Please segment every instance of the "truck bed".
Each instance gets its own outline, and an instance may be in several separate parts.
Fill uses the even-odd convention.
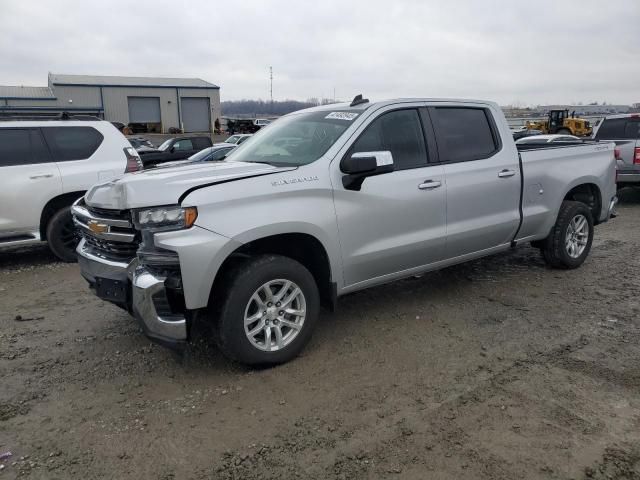
[[[516,145],[520,159],[520,169],[522,186],[521,201],[521,214],[522,222],[515,239],[520,242],[544,238],[551,229],[557,216],[560,205],[565,197],[575,186],[584,184],[593,185],[600,198],[597,199],[600,207],[608,205],[615,191],[600,191],[597,185],[614,185],[615,175],[614,143],[586,141],[557,144],[548,144]],[[606,209],[593,205],[594,223],[602,222],[606,214]]]

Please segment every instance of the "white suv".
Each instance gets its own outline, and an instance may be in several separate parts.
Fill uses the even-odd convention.
[[[81,120],[64,115],[55,120],[41,119],[28,120],[0,119],[0,247],[12,246],[47,241],[54,254],[63,261],[76,261],[75,247],[78,241],[69,209],[73,202],[84,195],[93,184],[110,180],[123,174],[141,169],[140,158],[123,135],[109,122],[89,118]]]

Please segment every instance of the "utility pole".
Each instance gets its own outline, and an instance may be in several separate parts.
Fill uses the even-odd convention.
[[[269,67],[270,71],[270,97],[271,103],[273,106],[273,75],[272,66]]]

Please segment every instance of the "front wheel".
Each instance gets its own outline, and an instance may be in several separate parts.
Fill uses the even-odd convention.
[[[549,236],[543,241],[542,254],[546,263],[555,268],[570,269],[579,267],[587,257],[591,248],[594,234],[594,228],[591,210],[584,203],[573,201],[563,201],[556,222]]]
[[[318,288],[312,275],[302,264],[290,258],[277,255],[264,255],[252,259],[242,264],[229,274],[228,281],[219,306],[214,330],[218,346],[225,355],[241,363],[252,365],[273,365],[286,362],[297,356],[310,339],[318,317],[319,309],[319,297]]]
[[[74,226],[71,211],[71,207],[64,207],[59,210],[52,216],[47,225],[46,232],[48,244],[54,255],[64,262],[76,262],[77,258],[76,249],[79,239]]]

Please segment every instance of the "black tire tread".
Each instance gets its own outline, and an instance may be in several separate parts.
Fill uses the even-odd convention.
[[[56,257],[63,262],[72,263],[77,262],[77,257],[75,251],[71,252],[60,242],[56,230],[61,222],[67,222],[71,217],[70,206],[66,206],[56,211],[47,223],[46,232],[47,240],[49,247]]]
[[[545,240],[541,249],[542,255],[546,263],[553,268],[560,269],[570,269],[579,267],[587,256],[590,250],[594,232],[593,221],[591,212],[588,206],[581,202],[565,200],[562,204],[556,221],[549,235]],[[580,212],[585,215],[589,223],[589,233],[590,237],[586,248],[581,259],[575,262],[568,262],[566,258],[564,232],[568,224],[575,215]]]
[[[213,302],[210,306],[213,316],[212,334],[215,345],[226,357],[234,361],[248,365],[276,365],[290,360],[299,354],[309,340],[317,319],[319,310],[319,294],[315,280],[309,271],[300,263],[288,257],[272,254],[263,254],[239,262],[223,274],[223,277],[219,283],[220,289],[213,294]],[[283,268],[297,269],[299,275],[305,277],[310,286],[310,291],[305,292],[308,313],[305,322],[305,331],[300,333],[298,338],[283,351],[268,355],[273,358],[264,359],[257,351],[252,355],[244,354],[238,346],[238,339],[233,336],[227,322],[234,321],[233,309],[237,307],[236,302],[244,303],[242,297],[242,287],[253,279],[259,278],[263,271],[277,264]]]

